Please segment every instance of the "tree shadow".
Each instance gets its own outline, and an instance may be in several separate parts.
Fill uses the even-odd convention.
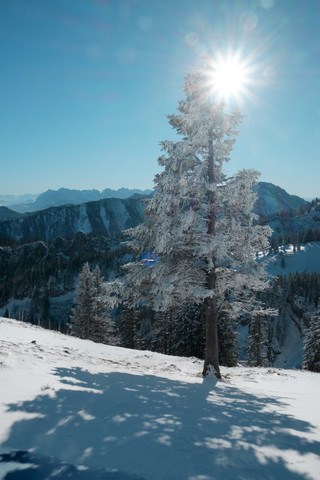
[[[202,383],[189,383],[147,375],[142,376],[124,373],[103,373],[93,374],[79,368],[58,368],[54,374],[60,378],[60,389],[49,395],[43,394],[30,401],[9,405],[9,411],[25,411],[38,417],[16,421],[4,446],[9,451],[15,449],[31,451],[35,454],[55,457],[61,462],[99,469],[109,468],[140,475],[148,480],[164,479],[199,480],[221,479],[262,480],[278,479],[295,480],[309,477],[303,472],[311,456],[319,456],[320,442],[306,440],[306,434],[314,430],[310,424],[283,413],[284,403],[270,397],[260,397],[244,392],[237,388],[220,382],[215,386],[208,378]],[[298,456],[302,466],[299,472],[293,470],[292,462]]]

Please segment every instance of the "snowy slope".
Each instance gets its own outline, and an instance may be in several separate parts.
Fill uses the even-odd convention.
[[[265,267],[268,272],[269,273],[275,276],[280,275],[286,275],[290,273],[301,272],[305,270],[309,273],[320,272],[320,242],[310,242],[300,247],[300,251],[294,252],[292,245],[285,245],[279,248],[280,253],[273,255],[269,255],[264,258]],[[282,269],[281,265],[281,259],[284,254],[285,265]]]
[[[120,236],[123,230],[138,225],[143,219],[144,204],[138,199],[105,199],[97,202],[91,202],[78,205],[70,205],[52,208],[38,212],[21,216],[19,218],[0,223],[0,237],[7,239],[12,239],[17,241],[40,240],[47,242],[54,241],[57,237],[70,238],[75,236],[77,232],[81,231],[87,234]]]
[[[194,358],[181,358],[96,344],[8,319],[0,319],[0,425],[0,478],[5,478],[8,471],[24,468],[25,476],[19,476],[17,471],[6,478],[102,479],[195,480],[319,479],[320,466],[320,418],[318,412],[320,401],[320,375],[310,372],[274,369],[222,368],[223,380],[217,383],[213,378],[201,379],[201,361]]]

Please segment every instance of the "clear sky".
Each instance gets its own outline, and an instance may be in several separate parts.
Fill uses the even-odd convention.
[[[290,193],[306,197],[320,196],[320,0],[25,0],[0,0],[0,194],[40,193],[50,188],[103,189],[107,187],[153,188],[153,178],[158,171],[159,141],[176,137],[165,116],[175,112],[178,100],[183,98],[182,88],[185,74],[192,71],[204,54],[240,50],[244,58],[249,58],[254,69],[249,95],[241,99],[241,112],[246,115],[228,168],[231,172],[244,168],[255,168],[262,173],[260,180],[271,182],[284,188]]]

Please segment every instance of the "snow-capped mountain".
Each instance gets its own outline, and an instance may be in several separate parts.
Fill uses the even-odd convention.
[[[144,206],[143,202],[138,199],[117,199],[113,198],[77,205],[68,205],[49,209],[22,216],[16,219],[0,223],[0,237],[17,241],[26,241],[35,240],[52,241],[59,237],[67,238],[75,236],[79,230],[87,234],[101,234],[111,236],[119,236],[123,230],[135,226],[143,220],[143,212]]]
[[[86,233],[114,235],[119,235],[121,230],[138,224],[143,218],[143,204],[138,200],[142,197],[147,197],[151,191],[120,189],[116,191],[107,188],[101,193],[97,190],[81,191],[77,190],[61,189],[57,191],[50,190],[42,194],[33,202],[31,210],[36,211],[17,218],[19,214],[5,210],[0,213],[0,237],[20,241],[39,240],[50,241],[59,236],[66,237],[72,237],[80,230]],[[298,229],[288,224],[296,221],[294,216],[286,215],[298,209],[302,209],[309,204],[305,200],[287,193],[282,189],[270,183],[261,182],[256,186],[258,198],[255,207],[255,212],[265,218],[266,223],[270,224],[276,233],[290,232]],[[301,214],[299,222],[306,228],[318,227],[315,223],[315,214],[310,215],[301,221]],[[130,194],[131,198],[115,198],[116,195],[124,197]],[[102,200],[96,199],[103,196],[113,197]],[[51,205],[63,205],[56,207]],[[43,212],[41,208],[47,209]]]

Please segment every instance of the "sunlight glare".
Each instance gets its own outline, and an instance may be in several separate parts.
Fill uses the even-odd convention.
[[[233,97],[237,100],[241,99],[242,94],[246,91],[245,85],[248,83],[248,71],[245,62],[241,61],[235,56],[229,56],[227,59],[219,58],[216,61],[212,62],[212,66],[213,70],[209,77],[211,77],[210,82],[212,85],[213,94],[217,95],[219,100],[228,101]]]

